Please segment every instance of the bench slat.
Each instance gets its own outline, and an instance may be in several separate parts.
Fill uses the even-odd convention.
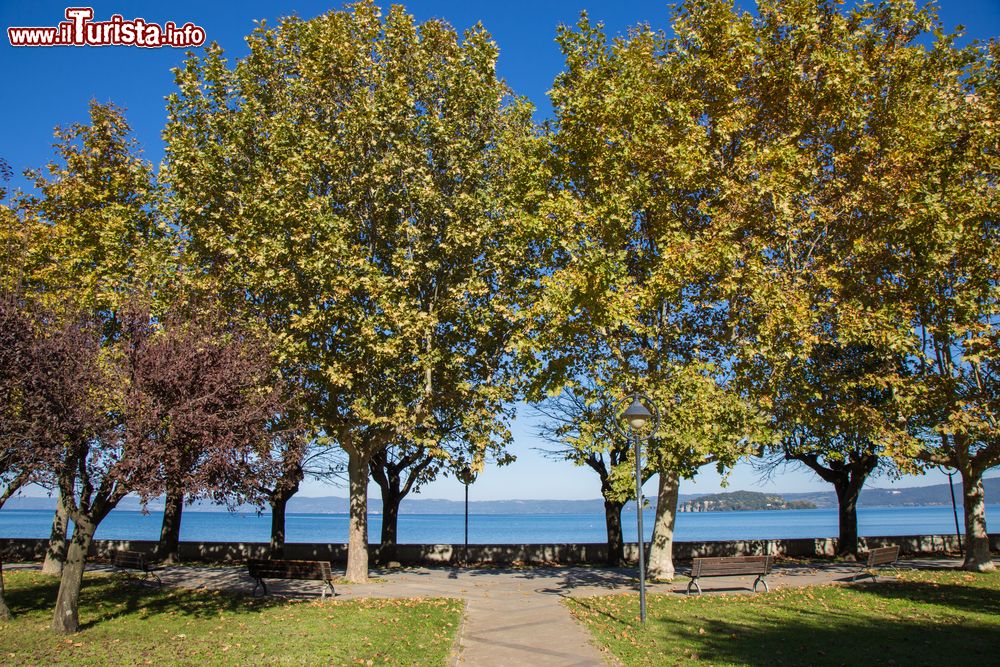
[[[868,567],[892,563],[898,560],[899,546],[892,546],[873,549],[869,551],[867,563]]]
[[[147,560],[146,554],[141,552],[129,551],[117,551],[112,553],[112,565],[117,568],[124,569],[133,569],[145,571],[149,571],[152,569]]]
[[[693,559],[691,577],[726,576],[752,574],[765,575],[769,573],[773,562],[773,556],[744,556],[740,557],[720,557],[698,558]]]
[[[249,559],[247,564],[250,575],[255,578],[307,579],[322,580],[332,580],[332,569],[328,561],[302,561]]]
[[[247,559],[246,563],[248,568],[249,575],[257,581],[253,593],[255,597],[258,588],[262,588],[263,594],[267,595],[267,588],[264,579],[288,579],[319,580],[323,582],[322,594],[325,599],[327,587],[332,594],[336,595],[333,584],[333,578],[331,564],[327,561],[281,560],[259,559]]]

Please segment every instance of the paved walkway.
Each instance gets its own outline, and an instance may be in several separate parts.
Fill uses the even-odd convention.
[[[594,647],[586,630],[573,620],[562,598],[636,592],[635,569],[592,567],[473,568],[467,569],[440,567],[372,571],[373,580],[365,585],[336,584],[337,600],[376,597],[396,598],[427,597],[452,597],[466,600],[466,612],[453,661],[453,665],[483,667],[531,666],[594,667],[615,664],[614,658]],[[196,589],[225,590],[249,593],[254,585],[243,567],[208,567],[176,566],[160,572],[164,585]],[[771,590],[850,581],[858,566],[825,562],[778,564],[768,579]],[[320,587],[313,581],[268,581],[269,592],[280,597],[319,597]],[[748,593],[752,577],[719,577],[704,581],[704,594]],[[959,566],[960,560],[921,559],[901,562],[901,567],[935,568]],[[680,576],[674,583],[649,584],[648,592],[684,594],[688,577]]]
[[[460,569],[443,567],[372,570],[373,582],[363,585],[337,584],[337,600],[373,597],[454,597],[466,600],[466,612],[453,664],[481,667],[534,666],[582,667],[614,665],[614,658],[594,647],[586,630],[573,620],[562,598],[636,592],[635,569],[591,567],[553,567]],[[171,567],[161,574],[165,584],[182,587],[250,591],[253,585],[243,568]],[[858,566],[826,563],[779,564],[768,578],[771,589],[850,581]],[[276,581],[267,583],[271,594],[298,597],[320,595],[315,581]],[[704,581],[705,594],[748,593],[749,577],[719,577]],[[684,594],[688,577],[679,577],[675,582],[649,585],[648,592]],[[960,561],[924,559],[904,562],[902,567],[956,567]]]

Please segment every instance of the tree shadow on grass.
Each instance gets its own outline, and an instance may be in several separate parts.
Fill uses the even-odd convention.
[[[915,664],[920,665],[959,664],[998,664],[997,649],[1000,643],[1000,590],[925,582],[888,582],[845,589],[846,598],[807,597],[808,591],[790,597],[760,596],[753,601],[713,600],[664,600],[641,631],[632,612],[603,598],[575,600],[593,627],[610,629],[611,648],[639,658],[625,660],[630,664],[663,664],[664,649],[675,658],[734,664],[773,665]],[[638,650],[616,639],[628,634],[638,645]],[[984,616],[998,622],[984,622]]]
[[[224,613],[257,613],[269,608],[285,604],[284,600],[273,598],[254,599],[248,596],[222,592],[207,592],[165,588],[161,589],[134,585],[124,585],[113,576],[85,576],[81,596],[80,613],[82,630],[104,622],[131,617],[147,619],[162,614],[194,618],[212,618]],[[53,610],[59,586],[58,578],[35,575],[26,581],[21,579],[7,589],[5,597],[14,614],[18,615]]]
[[[684,633],[692,636],[687,643],[700,660],[742,664],[779,665],[910,664],[927,665],[950,664],[961,654],[963,664],[974,664],[983,660],[996,660],[995,646],[1000,646],[1000,628],[981,626],[975,623],[939,623],[898,619],[850,618],[843,614],[819,622],[809,614],[802,617],[752,625],[703,618],[699,624],[704,634],[692,634],[690,628],[668,619],[659,618],[651,623],[650,632],[669,634]]]
[[[946,608],[956,612],[986,613],[1000,615],[1000,589],[945,583],[902,581],[859,584],[853,587],[857,592],[890,600],[906,601]]]

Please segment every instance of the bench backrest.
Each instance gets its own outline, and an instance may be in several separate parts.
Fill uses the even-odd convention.
[[[134,551],[120,550],[112,553],[112,566],[120,568],[144,570],[147,568],[147,558],[145,553]]]
[[[697,558],[693,559],[691,576],[715,576],[749,574],[761,574],[765,575],[769,573],[773,564],[773,555],[760,556],[716,557]]]
[[[328,561],[287,560],[263,559],[248,559],[247,564],[249,575],[254,578],[311,579],[328,581],[333,579],[331,566]]]
[[[891,546],[873,549],[869,551],[867,565],[869,567],[893,563],[897,561],[899,553],[899,545]]]

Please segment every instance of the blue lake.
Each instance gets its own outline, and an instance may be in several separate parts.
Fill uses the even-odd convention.
[[[834,509],[730,512],[678,513],[675,539],[682,541],[831,537],[837,535],[837,513]],[[579,514],[470,515],[470,543],[531,543],[602,542],[606,539],[603,515]],[[954,533],[954,521],[951,507],[859,508],[859,531],[861,535],[901,535]],[[270,516],[241,513],[187,511],[183,515],[181,539],[188,541],[267,542],[270,534]],[[399,518],[399,543],[461,543],[464,538],[464,516],[460,514],[402,514]],[[288,514],[287,519],[287,539],[291,542],[345,543],[347,539],[348,516],[340,514]],[[102,522],[97,532],[97,539],[158,540],[162,514],[115,510]],[[49,533],[53,512],[37,510],[0,510],[0,537],[45,538]],[[987,521],[992,533],[1000,529],[1000,505],[987,505]],[[625,540],[635,541],[635,515],[626,511],[623,515]],[[369,523],[369,539],[374,542],[379,540],[381,516],[372,514]],[[651,509],[644,514],[646,540],[651,535],[653,514]]]

